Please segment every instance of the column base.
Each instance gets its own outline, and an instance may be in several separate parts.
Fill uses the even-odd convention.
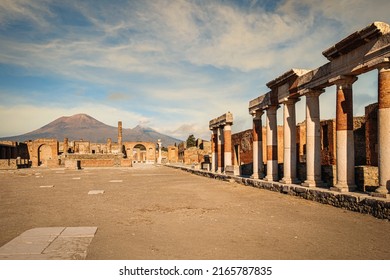
[[[320,180],[315,181],[313,180],[307,180],[301,184],[302,186],[307,187],[324,187],[326,186],[325,183]]]
[[[278,178],[276,177],[267,175],[265,178],[263,178],[264,181],[273,182],[277,182],[278,180]]]
[[[375,197],[386,198],[390,198],[390,196],[389,192],[385,186],[381,186],[374,191],[376,192],[371,193],[371,196]]]
[[[264,178],[264,174],[260,173],[261,174],[253,174],[249,177],[252,179],[263,179]]]
[[[302,183],[297,179],[295,178],[284,178],[278,182],[281,182],[279,183],[288,184],[298,184]]]
[[[339,184],[334,185],[336,186],[330,188],[331,191],[342,192],[351,192],[357,189],[356,185]]]

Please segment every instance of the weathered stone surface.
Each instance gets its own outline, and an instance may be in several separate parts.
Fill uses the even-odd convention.
[[[26,231],[0,248],[0,259],[25,260],[66,259],[70,260],[81,259],[85,259],[87,255],[87,250],[97,230],[96,227],[51,227],[47,228],[36,228]]]

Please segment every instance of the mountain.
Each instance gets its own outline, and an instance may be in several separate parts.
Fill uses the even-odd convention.
[[[68,138],[70,141],[82,139],[97,143],[106,143],[107,138],[111,138],[113,142],[117,142],[118,132],[117,127],[110,126],[103,123],[86,114],[79,114],[68,117],[61,117],[38,129],[22,135],[0,138],[0,140],[7,140],[21,142],[42,138],[55,138],[62,142],[64,138]],[[160,133],[151,128],[138,125],[132,129],[122,129],[122,141],[134,141],[157,142],[158,139],[161,139],[163,146],[173,145],[175,143],[180,144],[181,140]]]

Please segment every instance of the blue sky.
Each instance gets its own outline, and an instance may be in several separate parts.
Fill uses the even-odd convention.
[[[159,131],[184,140],[190,133],[209,140],[208,121],[230,110],[235,118],[234,133],[251,127],[251,117],[248,113],[248,101],[267,92],[266,83],[293,68],[313,69],[327,62],[321,53],[341,39],[375,21],[390,22],[390,0],[350,0],[232,1],[146,0],[133,1],[117,0],[113,1],[47,0],[0,0],[0,101],[0,136],[9,136],[25,133],[38,128],[59,117],[82,113],[86,113],[107,124],[116,126],[118,120],[122,120],[124,128],[132,128],[139,124],[151,127]],[[364,114],[364,106],[377,101],[377,72],[361,75],[354,85],[354,115]],[[321,117],[325,119],[335,117],[335,87],[329,87],[321,97]],[[304,121],[304,99],[297,104],[297,121]],[[279,121],[283,117],[281,108],[278,112]]]

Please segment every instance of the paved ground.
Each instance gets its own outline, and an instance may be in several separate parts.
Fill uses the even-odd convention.
[[[390,259],[390,222],[372,217],[289,196],[236,184],[209,179],[166,167],[140,166],[132,168],[125,168],[70,170],[29,169],[14,171],[0,171],[0,247],[27,230],[43,227],[97,227],[97,231],[88,249],[87,259]]]

